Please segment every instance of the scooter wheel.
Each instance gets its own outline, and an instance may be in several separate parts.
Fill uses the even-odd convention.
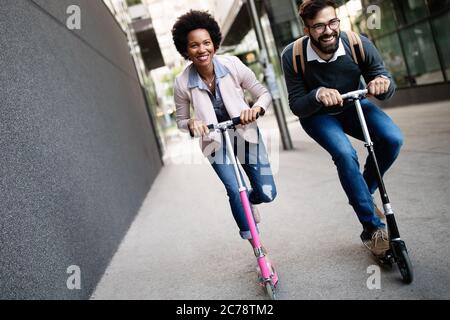
[[[266,282],[265,285],[265,289],[268,295],[270,300],[277,300],[277,299],[274,286],[273,285],[271,282]]]
[[[393,260],[392,253],[389,251],[388,251],[385,256],[379,257],[377,257],[380,264],[385,267],[392,268]]]
[[[413,279],[413,270],[411,262],[408,254],[406,248],[402,248],[399,255],[398,254],[397,261],[396,261],[400,272],[402,276],[403,280],[404,283],[408,284],[412,283]]]

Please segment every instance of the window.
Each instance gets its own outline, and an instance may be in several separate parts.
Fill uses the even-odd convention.
[[[444,10],[449,8],[450,6],[450,0],[427,0],[428,7],[430,11],[431,14],[437,13]]]
[[[362,4],[364,7],[368,6],[372,4],[378,4],[379,0],[361,0]]]
[[[400,34],[404,47],[406,58],[409,68],[412,82],[417,85],[443,81],[444,80],[433,39],[428,21],[427,21],[401,31]]]
[[[418,21],[418,20],[427,16],[428,12],[425,2],[425,0],[396,0],[396,10],[398,17],[398,19],[402,25],[409,24]]]
[[[393,76],[398,87],[403,87],[411,85],[408,76],[406,66],[399,42],[399,38],[397,33],[380,38],[376,43],[377,46],[385,64],[385,66]]]
[[[441,53],[443,60],[444,66],[446,70],[447,79],[450,79],[450,12],[447,13],[433,20],[432,21],[433,28],[435,32],[436,36],[436,41]]]
[[[393,1],[384,1],[379,4],[380,10],[379,9],[380,17],[375,16],[377,13],[369,13],[369,18],[374,19],[380,19],[381,23],[380,29],[374,29],[370,30],[372,37],[376,38],[382,35],[390,32],[395,30],[397,26],[397,23],[395,14],[395,10],[394,6]]]
[[[287,21],[278,23],[272,23],[272,27],[275,35],[276,35],[277,39],[277,44],[279,44],[279,46],[283,48],[291,42],[295,40],[299,37],[300,37],[298,26],[296,22],[291,20]]]

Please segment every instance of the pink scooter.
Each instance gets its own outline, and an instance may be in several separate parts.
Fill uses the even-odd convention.
[[[279,280],[274,268],[266,257],[263,251],[261,243],[247,195],[247,190],[242,181],[236,158],[232,151],[234,149],[227,130],[233,128],[240,123],[240,118],[238,117],[232,119],[215,125],[213,124],[208,125],[208,129],[221,132],[225,140],[226,144],[227,153],[232,162],[239,189],[241,201],[242,202],[252,238],[251,243],[258,263],[260,275],[259,278],[259,284],[264,287],[270,299],[275,301],[276,297],[276,288]]]

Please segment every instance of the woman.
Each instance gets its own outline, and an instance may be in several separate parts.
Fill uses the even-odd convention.
[[[207,125],[212,123],[216,124],[239,116],[243,125],[237,128],[238,134],[234,136],[234,152],[238,157],[249,179],[252,188],[248,194],[255,220],[258,224],[260,219],[255,205],[265,202],[272,202],[276,196],[276,190],[265,147],[255,121],[258,114],[262,116],[271,102],[271,97],[267,90],[257,81],[253,72],[236,57],[215,55],[221,41],[221,32],[217,23],[209,13],[202,11],[196,11],[192,10],[178,18],[172,30],[174,44],[181,55],[192,62],[175,80],[174,91],[176,110],[176,119],[178,128],[200,138],[200,144],[202,151],[225,186],[228,196],[233,216],[240,230],[240,234],[243,239],[252,239],[240,199],[238,188],[232,165],[226,154],[226,145],[219,132],[209,132]],[[244,89],[248,90],[256,101],[251,109],[246,103],[244,97]],[[190,116],[190,105],[193,106],[194,116]],[[232,137],[235,132],[229,131]]]

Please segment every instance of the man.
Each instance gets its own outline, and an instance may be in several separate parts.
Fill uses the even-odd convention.
[[[364,57],[358,65],[354,60],[348,36],[339,30],[339,20],[336,15],[336,2],[331,0],[305,0],[300,7],[299,12],[304,24],[304,32],[308,37],[303,43],[304,72],[298,65],[297,72],[294,67],[293,48],[294,42],[287,46],[282,53],[282,63],[289,96],[289,104],[292,112],[300,118],[301,125],[308,135],[323,147],[331,156],[336,166],[341,184],[363,228],[361,235],[364,244],[377,256],[383,256],[389,247],[389,242],[385,226],[374,210],[378,210],[374,204],[373,195],[378,187],[372,163],[368,157],[362,175],[359,166],[357,155],[346,134],[361,140],[364,139],[354,104],[342,101],[341,94],[366,87],[361,79],[361,74],[366,82],[369,94],[380,100],[388,99],[394,94],[395,85],[391,75],[385,69],[381,58],[376,48],[366,37],[361,36]],[[375,152],[382,176],[398,156],[403,140],[401,131],[383,111],[367,99],[362,99],[361,104],[374,145]]]

